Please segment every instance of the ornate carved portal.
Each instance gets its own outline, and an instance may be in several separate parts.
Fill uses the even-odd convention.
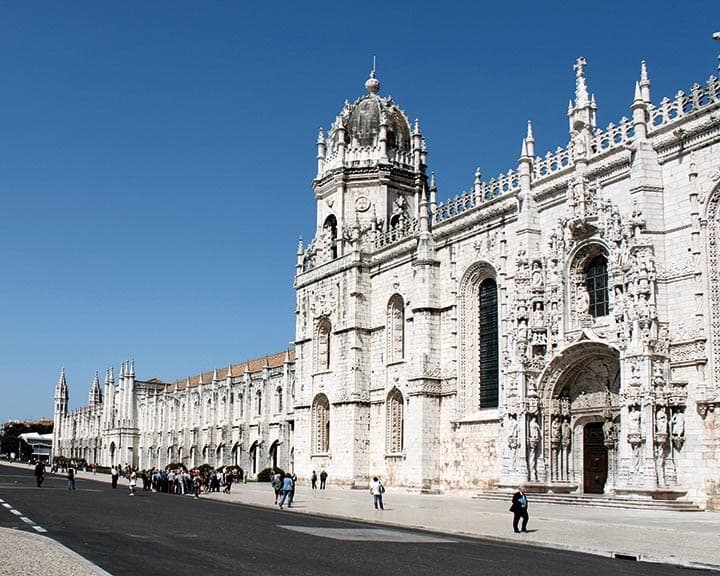
[[[600,342],[585,340],[569,346],[552,362],[540,377],[538,391],[542,403],[538,413],[531,416],[528,425],[529,437],[537,447],[529,451],[529,480],[547,484],[548,488],[565,491],[608,492],[614,485],[617,474],[617,426],[620,410],[620,372],[618,351]]]

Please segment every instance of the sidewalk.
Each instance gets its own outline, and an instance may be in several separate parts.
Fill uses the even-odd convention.
[[[279,518],[286,514],[303,513],[357,520],[401,528],[414,528],[443,533],[508,542],[522,542],[536,546],[584,552],[606,556],[627,555],[641,560],[697,567],[720,568],[720,513],[609,509],[534,503],[529,494],[530,533],[514,534],[511,527],[512,515],[508,510],[510,502],[475,499],[467,495],[422,495],[391,487],[384,496],[385,511],[374,511],[370,491],[329,487],[323,491],[314,491],[303,485],[298,487],[292,509],[280,510],[274,504],[274,495],[269,483],[233,484],[231,494],[215,493],[202,495],[201,499],[251,505],[276,509]],[[110,476],[80,472],[77,481],[92,480],[110,482]],[[127,481],[121,479],[119,487],[127,489]],[[156,497],[178,497],[158,493]]]

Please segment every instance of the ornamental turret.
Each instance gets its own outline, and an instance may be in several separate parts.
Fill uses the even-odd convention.
[[[103,400],[103,395],[100,387],[98,370],[97,372],[96,370],[93,380],[89,393],[89,406],[94,407],[102,404]]]
[[[308,245],[306,253],[298,258],[297,273],[347,254],[352,248],[359,249],[369,231],[384,231],[399,225],[418,225],[420,202],[423,192],[427,193],[426,170],[427,146],[416,120],[414,130],[405,114],[395,103],[391,97],[380,95],[380,83],[374,69],[365,83],[366,94],[351,103],[346,103],[326,134],[321,128],[316,142],[318,166],[317,176],[313,183],[317,205],[316,238]]]

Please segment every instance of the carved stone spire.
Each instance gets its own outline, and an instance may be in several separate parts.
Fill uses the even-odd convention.
[[[651,81],[650,83],[646,62],[647,61],[643,60],[641,62],[641,74],[640,78],[639,87],[641,92],[642,98],[646,103],[650,103],[650,91]]]
[[[525,140],[527,144],[527,153],[531,158],[535,158],[535,145],[534,147],[535,142],[533,134],[532,124],[530,120],[528,120],[527,127],[527,134]]]
[[[95,371],[94,377],[89,393],[89,405],[94,406],[102,403],[102,392],[100,388],[99,377],[98,371]]]
[[[584,69],[587,64],[585,57],[578,57],[573,68],[576,73],[575,108],[581,108],[589,104],[590,100],[586,82]]]

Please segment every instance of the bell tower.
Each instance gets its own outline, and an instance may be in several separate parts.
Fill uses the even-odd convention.
[[[347,102],[332,124],[328,134],[321,127],[317,141],[317,174],[313,184],[317,206],[317,215],[314,254],[315,264],[332,260],[348,252],[349,239],[354,230],[364,233],[370,230],[385,232],[395,227],[417,226],[422,191],[427,187],[426,166],[427,154],[426,145],[417,119],[412,127],[405,114],[389,96],[380,96],[381,86],[374,69],[365,83],[366,93],[351,104]]]

